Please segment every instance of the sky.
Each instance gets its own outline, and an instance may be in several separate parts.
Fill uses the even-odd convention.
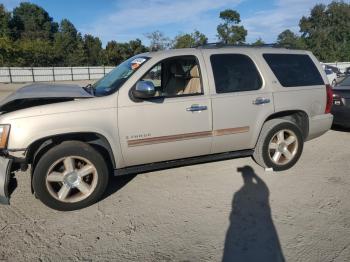
[[[308,16],[312,7],[317,3],[329,4],[331,0],[202,0],[77,0],[31,0],[30,2],[37,4],[45,9],[56,22],[67,17],[83,35],[88,33],[99,37],[104,45],[111,40],[122,42],[138,38],[148,44],[146,34],[158,30],[162,32],[167,36],[172,38],[180,33],[190,33],[197,29],[206,35],[210,42],[217,42],[216,27],[220,23],[219,12],[226,9],[233,9],[239,12],[241,16],[241,23],[248,31],[247,42],[251,43],[260,38],[267,43],[275,42],[278,34],[286,29],[290,29],[296,33],[300,32],[298,22],[302,16]],[[1,0],[7,10],[11,10],[19,4],[21,0]]]

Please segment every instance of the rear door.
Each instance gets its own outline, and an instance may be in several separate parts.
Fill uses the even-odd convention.
[[[208,69],[209,82],[212,101],[213,119],[213,138],[212,153],[216,153],[230,151],[255,148],[254,147],[264,121],[268,116],[274,112],[273,99],[272,93],[269,90],[256,62],[253,54],[234,52],[227,50],[206,50],[205,55],[205,59]]]

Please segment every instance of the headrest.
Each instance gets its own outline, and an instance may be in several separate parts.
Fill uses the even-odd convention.
[[[171,63],[170,70],[171,74],[175,75],[176,76],[182,76],[184,75],[184,71],[182,67],[179,63],[173,63],[172,65]]]
[[[197,65],[193,66],[193,67],[190,72],[190,76],[193,78],[199,78],[199,73],[198,66]]]

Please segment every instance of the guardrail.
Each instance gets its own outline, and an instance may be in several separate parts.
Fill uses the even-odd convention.
[[[60,81],[89,80],[98,79],[102,77],[113,69],[115,67],[105,66],[89,66],[85,67],[0,67],[0,83],[10,83],[33,82]]]

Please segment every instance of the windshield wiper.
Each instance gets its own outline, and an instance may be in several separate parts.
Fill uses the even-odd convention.
[[[84,87],[82,87],[85,91],[94,96],[95,95],[95,91],[94,87],[90,84],[89,84]]]

